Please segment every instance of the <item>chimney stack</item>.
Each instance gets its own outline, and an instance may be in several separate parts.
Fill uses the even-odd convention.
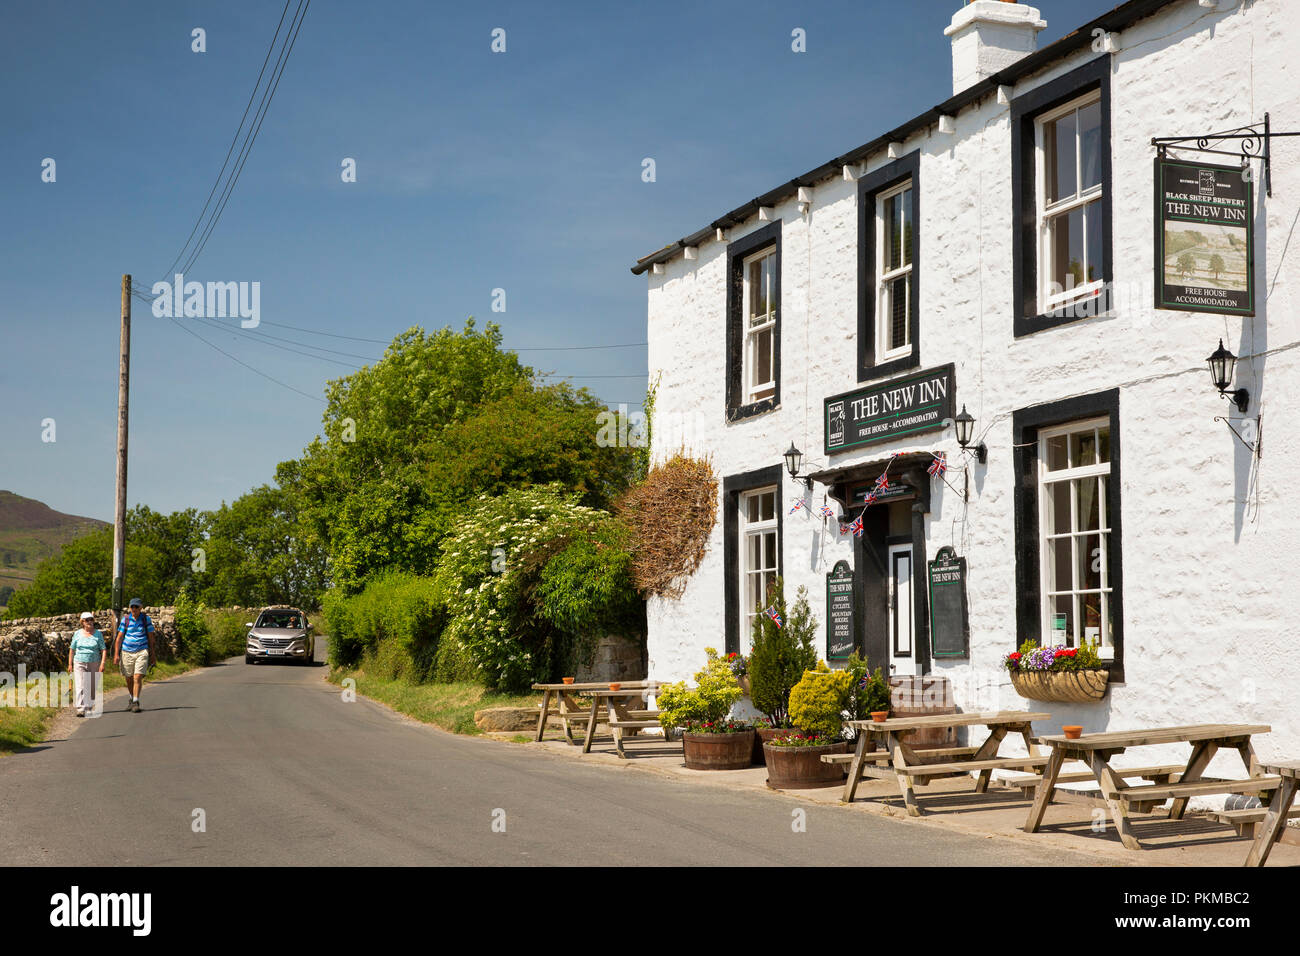
[[[954,15],[945,35],[951,37],[953,64],[953,93],[958,93],[1036,50],[1038,32],[1046,28],[1046,21],[1041,19],[1038,9],[1010,0],[973,0]]]

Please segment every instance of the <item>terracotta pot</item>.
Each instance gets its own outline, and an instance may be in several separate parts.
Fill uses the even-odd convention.
[[[1083,729],[1081,725],[1063,725],[1062,728],[1064,734],[1067,739],[1079,739]]]
[[[1011,680],[1013,687],[1020,696],[1033,700],[1086,703],[1102,700],[1108,686],[1109,671],[1105,669],[1056,672],[1011,672]]]
[[[682,733],[682,739],[686,768],[696,770],[733,770],[746,769],[751,766],[754,735],[753,729],[737,733],[709,734]]]
[[[808,789],[832,787],[842,785],[847,771],[847,765],[822,763],[822,755],[847,753],[849,743],[842,741],[820,746],[804,747],[780,747],[770,743],[764,745],[765,758],[768,771],[767,786],[772,789]]]
[[[567,685],[573,684],[575,679],[574,677],[563,677],[562,682]]]
[[[614,691],[619,691],[621,688],[621,683],[617,682],[611,682],[609,685],[609,690]]]
[[[797,728],[756,728],[752,761],[755,766],[765,766],[765,759],[763,746],[776,737],[794,734],[800,734],[804,732]]]
[[[883,722],[889,718],[889,711],[870,712],[871,719],[875,722]]]

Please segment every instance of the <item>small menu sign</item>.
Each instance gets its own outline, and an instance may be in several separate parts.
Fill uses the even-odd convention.
[[[851,656],[855,648],[854,627],[853,573],[847,561],[839,560],[827,576],[827,660],[843,660]]]
[[[956,555],[953,548],[946,546],[939,549],[934,560],[928,562],[931,646],[934,658],[965,658],[969,656],[969,624],[966,591],[966,560]]]

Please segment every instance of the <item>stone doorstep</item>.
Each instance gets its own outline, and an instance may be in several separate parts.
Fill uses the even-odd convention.
[[[908,817],[895,780],[863,778],[851,807],[841,803],[842,786],[821,789],[773,791],[766,786],[767,768],[756,767],[735,771],[696,771],[685,768],[680,751],[670,754],[637,754],[645,745],[637,738],[624,738],[630,759],[620,759],[608,734],[600,735],[587,756],[561,738],[523,745],[601,766],[659,774],[701,786],[756,790],[805,804],[814,804],[848,812],[863,812],[895,818],[917,827],[940,827],[986,838],[998,837],[1095,855],[1107,866],[1208,866],[1241,867],[1251,841],[1237,837],[1231,828],[1189,812],[1186,828],[1168,835],[1143,835],[1143,830],[1160,817],[1132,813],[1136,831],[1146,849],[1134,852],[1124,848],[1107,816],[1105,833],[1093,835],[1091,806],[1054,802],[1047,810],[1042,829],[1030,835],[1022,829],[1031,801],[1020,797],[1018,790],[998,786],[993,780],[985,799],[973,792],[970,781],[959,778],[941,779],[915,789],[922,808],[948,792],[963,799],[955,806],[938,806],[919,819]],[[1268,866],[1300,866],[1300,847],[1285,842],[1273,847]],[[654,738],[653,748],[663,747],[662,738]],[[1215,841],[1207,846],[1200,842],[1207,839]]]

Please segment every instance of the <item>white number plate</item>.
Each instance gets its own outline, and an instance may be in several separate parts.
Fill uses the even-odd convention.
[[[284,649],[275,649],[267,648],[265,652],[269,655],[283,655],[286,653]]]

